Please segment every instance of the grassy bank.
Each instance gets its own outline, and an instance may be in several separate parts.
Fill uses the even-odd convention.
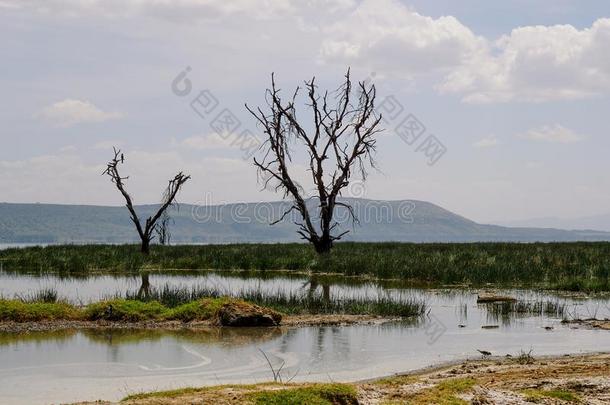
[[[179,320],[184,322],[214,319],[221,307],[228,304],[234,304],[245,306],[253,304],[277,312],[293,315],[329,315],[334,314],[387,316],[396,317],[414,317],[423,315],[427,309],[426,302],[409,298],[401,299],[392,299],[384,297],[372,298],[325,298],[318,295],[311,296],[307,295],[279,293],[267,294],[255,289],[241,297],[228,297],[220,295],[216,291],[202,288],[196,289],[166,287],[162,289],[152,289],[147,297],[139,297],[135,294],[130,293],[111,299],[79,306],[60,299],[52,289],[46,289],[21,299],[0,299],[0,321],[27,322],[49,320],[62,320],[115,321],[136,322],[152,320],[161,321]]]
[[[293,385],[293,387],[270,384],[219,387],[220,389],[241,391],[244,393],[238,397],[244,403],[255,405],[296,405],[300,404],[317,405],[358,405],[356,390],[351,384],[306,384],[299,386]],[[215,398],[225,404],[225,399],[218,388],[205,388],[201,389],[191,388],[170,391],[142,394],[137,394],[126,397],[122,402],[144,403],[183,398],[187,396],[198,396],[203,394],[210,399]]]
[[[154,246],[149,257],[143,257],[135,245],[122,245],[50,246],[0,251],[0,259],[5,270],[17,272],[56,272],[67,275],[81,275],[96,270],[123,272],[135,272],[145,269],[287,270],[337,273],[350,276],[366,276],[387,279],[402,279],[431,284],[467,283],[478,284],[490,283],[520,285],[533,284],[569,290],[588,290],[597,291],[610,290],[610,243],[572,243],[526,244],[504,243],[439,244],[381,243],[338,243],[331,254],[325,258],[318,257],[310,246],[303,244],[247,244],[192,246]]]
[[[200,321],[213,319],[224,305],[229,303],[246,306],[250,304],[241,301],[228,298],[209,298],[187,303],[171,308],[155,301],[146,302],[121,299],[109,300],[93,303],[83,307],[79,307],[66,302],[26,302],[19,300],[0,300],[0,321],[25,322],[59,320],[108,321],[129,322],[152,321],[169,321],[176,320],[185,322],[194,321]]]

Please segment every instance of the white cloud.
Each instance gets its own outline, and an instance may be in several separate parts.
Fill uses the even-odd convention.
[[[347,16],[325,29],[326,38],[321,44],[320,59],[325,62],[338,62],[342,64],[364,65],[374,69],[389,71],[406,76],[418,73],[441,72],[463,64],[484,46],[484,40],[474,35],[470,29],[451,16],[444,16],[436,19],[418,14],[395,0],[365,0]]]
[[[438,88],[443,92],[462,93],[464,102],[481,103],[519,101],[538,102],[557,100],[578,99],[610,93],[610,53],[606,52],[610,45],[610,19],[599,19],[589,28],[579,30],[570,25],[540,26],[530,26],[517,28],[494,43],[488,52],[482,53],[464,63],[448,76]]]
[[[556,143],[572,143],[581,141],[584,138],[571,130],[558,124],[553,125],[546,125],[539,128],[531,129],[525,133],[519,135],[519,137],[535,141],[540,141]]]
[[[433,18],[419,14],[396,0],[364,0],[345,17],[323,30],[326,36],[321,43],[320,56],[321,61],[361,66],[411,79],[416,75],[436,74],[438,92],[458,94],[467,103],[485,103],[519,101],[532,102],[585,98],[610,93],[610,18],[600,18],[591,27],[580,30],[571,25],[537,26],[519,27],[496,40],[479,37],[453,16]]]
[[[116,112],[105,112],[90,102],[85,100],[66,99],[50,105],[42,109],[40,116],[61,126],[67,127],[82,123],[97,123],[120,118],[124,115]]]
[[[487,148],[495,146],[499,144],[500,143],[496,136],[495,135],[491,135],[491,136],[486,137],[479,140],[473,143],[473,146],[477,148]]]

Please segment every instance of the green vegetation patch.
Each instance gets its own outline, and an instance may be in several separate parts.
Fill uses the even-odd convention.
[[[116,299],[89,304],[84,310],[84,319],[95,321],[98,320],[135,322],[147,320],[158,319],[167,313],[168,309],[161,304],[155,301],[145,302],[129,300]]]
[[[567,290],[610,291],[610,242],[540,243],[525,244],[521,243],[358,243],[346,242],[336,244],[328,257],[320,258],[311,246],[304,244],[245,244],[190,246],[153,246],[149,256],[144,257],[136,245],[115,245],[53,246],[2,250],[0,256],[6,272],[31,273],[33,268],[39,273],[54,272],[66,275],[77,276],[99,271],[137,273],[144,269],[159,270],[170,269],[193,270],[201,269],[266,271],[271,270],[286,270],[343,274],[344,275],[409,280],[428,285],[469,283],[475,285],[485,284],[553,287]]]
[[[574,403],[578,403],[581,402],[581,398],[576,394],[572,392],[566,390],[554,389],[549,390],[535,389],[528,389],[523,392],[527,401],[534,402],[538,402],[546,398],[551,398]]]
[[[247,305],[251,305],[240,301],[225,297],[218,298],[206,298],[183,304],[173,308],[169,308],[156,301],[143,301],[119,299],[104,301],[88,305],[84,310],[84,318],[88,320],[124,321],[129,322],[134,322],[150,320],[179,320],[185,322],[200,320],[209,320],[216,316],[218,312],[224,305],[233,302]]]
[[[316,384],[311,386],[287,389],[269,390],[250,394],[249,397],[258,405],[357,405],[358,403],[356,391],[354,387],[346,384]]]
[[[80,308],[65,302],[48,303],[44,302],[25,302],[21,300],[8,300],[0,299],[0,321],[26,322],[48,320],[83,320],[96,321],[100,320],[122,322],[137,322],[151,320],[161,321],[166,320],[178,320],[186,322],[198,320],[211,320],[225,304],[234,303],[241,305],[251,305],[245,302],[225,297],[201,299],[172,308],[167,307],[156,301],[150,301],[144,302],[135,300],[115,299],[92,303],[83,308]]]
[[[62,302],[49,303],[45,302],[39,302],[27,303],[20,300],[6,300],[0,299],[0,321],[28,322],[31,321],[56,320],[65,320],[78,319],[80,316],[80,312],[77,308],[70,304]]]
[[[447,380],[440,383],[432,388],[423,391],[415,395],[409,403],[416,404],[458,405],[464,405],[469,403],[455,396],[458,394],[464,393],[468,391],[476,384],[476,380],[471,378],[457,378],[455,379]]]

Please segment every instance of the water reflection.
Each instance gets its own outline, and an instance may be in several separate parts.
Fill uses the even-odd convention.
[[[51,274],[41,275],[22,275],[0,272],[0,296],[8,298],[30,296],[44,288],[54,288],[60,297],[78,303],[86,303],[118,295],[123,296],[127,294],[144,299],[165,288],[175,291],[189,293],[196,291],[206,294],[241,296],[250,294],[271,297],[280,295],[305,297],[310,298],[315,297],[323,302],[351,298],[404,300],[408,299],[426,302],[435,314],[441,308],[451,309],[451,324],[479,327],[484,324],[495,323],[509,324],[522,318],[573,318],[610,317],[609,296],[599,296],[583,297],[566,295],[561,293],[530,290],[504,290],[499,293],[517,298],[519,307],[500,305],[476,305],[477,290],[449,288],[439,289],[418,288],[403,282],[391,281],[372,281],[344,278],[339,279],[322,275],[305,276],[264,272],[255,277],[251,277],[253,273],[233,272],[151,272],[134,275],[95,275],[80,279],[64,278]],[[543,307],[537,308],[530,307],[537,303]]]
[[[148,299],[150,295],[150,286],[149,273],[145,272],[141,274],[141,284],[137,294],[138,299]]]
[[[433,306],[429,318],[376,325],[291,328],[225,328],[169,331],[120,329],[42,332],[33,332],[24,335],[0,333],[0,398],[8,404],[27,404],[102,399],[116,400],[127,394],[144,390],[168,389],[194,385],[259,382],[271,380],[269,368],[259,350],[263,350],[275,365],[285,363],[284,377],[288,378],[296,374],[295,381],[346,381],[376,377],[423,367],[443,361],[479,356],[475,349],[484,349],[499,355],[533,349],[535,355],[598,351],[610,351],[610,336],[606,331],[573,330],[560,324],[560,320],[546,316],[522,318],[517,322],[492,330],[482,329],[480,325],[487,321],[485,309],[477,310],[476,304],[468,305],[468,325],[460,329],[455,306],[446,305],[446,297]],[[426,326],[439,321],[444,325],[443,333],[432,341],[426,333]],[[551,332],[541,327],[549,323],[555,327]]]

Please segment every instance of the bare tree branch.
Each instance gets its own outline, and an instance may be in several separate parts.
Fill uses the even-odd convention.
[[[311,242],[319,253],[329,252],[333,242],[342,238],[348,231],[335,235],[330,234],[339,224],[333,220],[335,207],[339,206],[347,209],[355,224],[357,219],[352,206],[345,202],[337,202],[343,189],[348,186],[355,169],[364,181],[367,176],[367,168],[376,166],[373,156],[376,148],[376,136],[380,131],[381,116],[375,113],[376,90],[374,85],[368,85],[364,82],[358,83],[357,97],[353,98],[352,80],[348,69],[343,84],[331,95],[327,92],[319,95],[315,77],[305,82],[304,89],[307,95],[305,104],[312,112],[313,129],[309,133],[297,116],[296,103],[301,88],[297,88],[290,100],[284,102],[276,85],[274,73],[271,77],[271,88],[266,90],[267,112],[260,108],[252,109],[246,104],[246,108],[255,119],[265,135],[265,142],[261,145],[262,157],[254,159],[254,164],[265,179],[265,187],[272,181],[277,182],[276,190],[283,192],[283,196],[291,199],[293,204],[276,223],[284,219],[289,212],[295,210],[300,213],[303,221],[298,223],[297,233],[305,240]],[[290,146],[296,139],[308,155],[308,170],[311,174],[316,193],[315,197],[319,202],[318,208],[319,224],[315,225],[302,189],[294,180],[290,171],[292,160]]]
[[[167,209],[176,204],[176,197],[181,188],[191,177],[180,172],[172,179],[168,181],[168,185],[164,193],[160,207],[154,215],[147,218],[143,227],[136,212],[131,198],[126,190],[124,181],[129,177],[122,177],[119,172],[118,168],[119,164],[123,164],[125,160],[124,155],[119,149],[113,147],[114,157],[107,163],[107,167],[102,174],[109,176],[125,200],[127,208],[130,214],[130,218],[135,226],[142,243],[141,248],[142,253],[149,254],[150,243],[154,238],[153,233],[157,228],[157,223],[160,218],[167,214]]]

